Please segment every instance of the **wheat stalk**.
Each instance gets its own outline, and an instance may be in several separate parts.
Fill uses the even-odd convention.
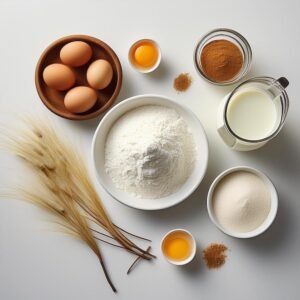
[[[81,157],[73,149],[70,144],[66,144],[56,133],[53,127],[44,121],[27,118],[24,121],[24,125],[18,132],[10,132],[5,135],[5,144],[3,145],[16,155],[24,159],[29,165],[37,176],[40,188],[34,193],[28,188],[24,188],[20,189],[20,195],[27,200],[38,206],[42,207],[58,218],[67,230],[78,237],[85,242],[98,257],[106,277],[110,285],[115,292],[116,290],[109,277],[100,250],[95,240],[102,240],[93,236],[93,232],[100,233],[99,231],[91,229],[88,222],[92,221],[100,226],[118,243],[129,252],[145,259],[151,259],[155,256],[144,250],[128,239],[121,231],[128,232],[115,225],[111,220],[104,207],[100,198],[91,182],[87,169]]]
[[[116,292],[116,289],[111,280],[106,268],[102,255],[96,242],[92,234],[88,224],[86,220],[80,213],[76,207],[70,202],[68,198],[58,194],[56,198],[57,202],[52,202],[54,194],[49,194],[49,190],[46,189],[44,196],[41,190],[37,192],[32,192],[27,189],[21,188],[20,187],[19,191],[22,198],[44,209],[50,213],[58,218],[58,222],[68,233],[73,235],[86,243],[99,259],[101,265],[104,272],[105,276],[113,291]],[[43,181],[40,184],[39,190],[44,182]]]

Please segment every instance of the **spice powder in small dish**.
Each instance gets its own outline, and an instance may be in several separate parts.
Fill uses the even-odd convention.
[[[241,51],[238,46],[227,40],[223,39],[221,40],[214,40],[205,45],[201,51],[200,62],[199,62],[203,71],[207,78],[213,81],[220,82],[224,82],[229,81],[236,77],[242,69],[244,61],[243,55]]]

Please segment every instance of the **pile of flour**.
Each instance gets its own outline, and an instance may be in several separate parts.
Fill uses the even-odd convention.
[[[116,187],[138,198],[160,198],[171,194],[178,190],[185,182],[193,170],[196,158],[196,149],[192,134],[183,118],[172,108],[156,105],[145,105],[127,112],[114,123],[107,137],[105,148],[105,168]]]

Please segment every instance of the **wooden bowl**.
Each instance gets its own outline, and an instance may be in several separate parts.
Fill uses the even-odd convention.
[[[64,118],[74,120],[85,120],[93,118],[108,110],[112,105],[120,91],[122,82],[122,68],[119,59],[115,53],[106,43],[96,38],[84,35],[71,35],[59,39],[55,41],[46,48],[39,59],[36,67],[35,76],[35,83],[38,94],[45,106],[54,113]],[[66,44],[73,41],[82,41],[86,42],[91,46],[93,53],[91,60],[86,64],[80,67],[76,67],[72,68],[76,76],[76,86],[80,85],[89,86],[86,77],[86,71],[91,62],[98,59],[106,59],[111,65],[113,69],[113,77],[109,86],[101,90],[96,90],[98,95],[98,99],[96,103],[89,111],[79,114],[75,114],[67,110],[64,105],[64,97],[67,91],[58,91],[47,86],[43,79],[43,71],[45,67],[53,63],[61,63],[59,55],[61,48]]]

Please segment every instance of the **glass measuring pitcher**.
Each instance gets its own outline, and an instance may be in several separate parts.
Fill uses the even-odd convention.
[[[287,79],[282,77],[277,80],[270,77],[256,77],[243,82],[238,86],[228,95],[224,98],[219,107],[217,122],[217,129],[224,142],[230,147],[235,150],[244,151],[248,151],[260,148],[279,133],[284,124],[289,106],[289,99],[285,89],[289,83]]]

